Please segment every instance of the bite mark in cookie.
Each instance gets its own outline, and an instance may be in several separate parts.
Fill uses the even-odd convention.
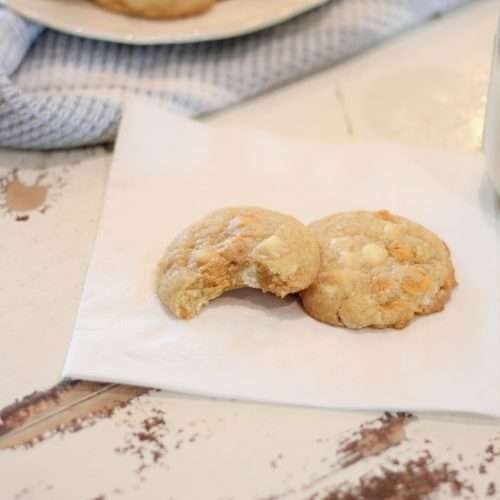
[[[256,207],[232,207],[214,211],[182,232],[168,247],[158,266],[157,277],[157,293],[162,303],[166,305],[175,316],[184,319],[193,318],[209,302],[229,290],[246,287],[257,288],[281,297],[303,290],[313,282],[319,267],[320,255],[318,242],[309,229],[296,219],[288,215]]]

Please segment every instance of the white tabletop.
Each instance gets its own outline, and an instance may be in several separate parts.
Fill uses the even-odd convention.
[[[455,492],[464,498],[484,498],[500,495],[500,423],[472,416],[430,415],[383,417],[379,414],[338,412],[191,398],[156,391],[138,396],[141,391],[97,385],[78,385],[57,396],[29,404],[17,433],[0,435],[0,498],[81,499],[125,498],[180,499],[336,498],[422,498],[432,493],[446,499]],[[499,0],[483,0],[470,5],[416,29],[329,70],[204,119],[217,126],[258,128],[300,139],[321,142],[388,140],[457,151],[472,151],[480,148],[493,36],[500,5]],[[3,346],[0,352],[0,408],[34,391],[42,391],[58,383],[98,222],[110,156],[104,147],[74,151],[49,153],[0,151],[0,328]],[[109,416],[105,409],[125,400],[132,401]],[[48,431],[45,439],[37,444],[27,438],[38,435],[41,429]],[[2,450],[14,442],[26,442],[30,445]],[[51,432],[59,424],[70,431]],[[81,424],[67,423],[73,418],[81,418]],[[88,418],[89,412],[100,412],[99,417]]]

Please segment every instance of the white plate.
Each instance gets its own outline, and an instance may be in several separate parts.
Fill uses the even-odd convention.
[[[137,45],[194,42],[228,38],[245,34],[269,27],[326,3],[329,0],[226,0],[218,2],[211,10],[201,15],[171,21],[153,21],[121,15],[103,9],[86,0],[6,0],[5,2],[11,9],[32,20],[57,30],[84,37],[108,41],[123,42]]]

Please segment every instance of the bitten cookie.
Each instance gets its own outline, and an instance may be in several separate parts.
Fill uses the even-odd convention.
[[[313,284],[301,294],[304,309],[311,316],[326,323],[356,329],[371,326],[378,328],[392,327],[404,328],[416,314],[428,314],[442,310],[456,284],[453,266],[447,246],[433,233],[422,226],[385,210],[376,212],[362,211],[335,214],[315,222],[309,226],[319,241],[321,250],[321,263],[319,272]]]
[[[157,273],[157,292],[161,302],[167,306],[173,314],[182,319],[192,318],[210,301],[229,290],[245,287],[257,288],[281,297],[304,289],[312,283],[319,269],[320,255],[318,242],[307,227],[293,217],[272,211],[254,207],[235,207],[216,210],[182,232],[170,245],[159,263]]]
[[[201,13],[207,10],[214,4],[216,0],[92,0],[97,4],[107,9],[127,15],[152,19],[172,19],[189,16]]]

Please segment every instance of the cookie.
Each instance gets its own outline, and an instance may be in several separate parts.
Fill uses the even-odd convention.
[[[92,0],[97,4],[109,10],[132,16],[141,17],[152,19],[172,19],[189,16],[201,13],[207,10],[214,4],[216,0]]]
[[[182,232],[170,245],[159,263],[157,273],[157,292],[161,301],[176,316],[183,319],[193,318],[210,301],[229,290],[245,287],[257,288],[281,297],[303,290],[312,283],[319,269],[320,255],[318,242],[307,227],[293,217],[269,210],[253,207],[234,207],[216,210]]]
[[[415,315],[428,314],[442,310],[456,284],[453,266],[447,246],[433,233],[424,227],[405,218],[381,210],[377,212],[361,211],[335,214],[315,222],[309,226],[319,241],[321,250],[321,263],[319,272],[313,284],[300,294],[304,309],[311,316],[325,323],[356,329],[372,326],[378,328],[392,327],[404,328]]]

